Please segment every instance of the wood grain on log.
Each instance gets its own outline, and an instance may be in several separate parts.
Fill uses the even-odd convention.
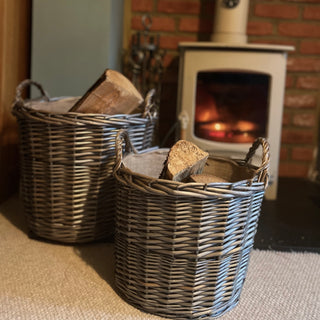
[[[139,106],[144,101],[141,95],[131,82],[123,75],[115,70],[107,69],[78,102],[69,110],[70,112],[89,113],[95,113],[112,115],[117,114],[129,114]]]
[[[175,181],[184,181],[189,178],[193,174],[197,174],[201,173],[206,163],[209,154],[198,147],[194,144],[188,141],[184,140],[180,140],[175,143],[169,152],[162,171],[160,175],[160,179],[167,179]]]

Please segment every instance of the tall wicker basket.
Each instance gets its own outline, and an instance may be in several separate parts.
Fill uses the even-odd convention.
[[[117,138],[117,160],[115,175],[118,187],[117,197],[122,200],[117,202],[115,249],[116,260],[115,277],[117,291],[127,302],[146,312],[170,318],[185,319],[206,319],[220,316],[235,306],[238,302],[245,278],[250,254],[252,248],[262,201],[268,183],[269,145],[265,139],[259,138],[253,144],[244,160],[235,161],[227,158],[210,158],[205,170],[223,178],[238,182],[205,184],[201,183],[182,183],[157,178],[169,150],[160,149],[143,154],[135,154],[126,133],[120,131]],[[259,145],[263,150],[262,163],[259,168],[249,164]],[[122,157],[122,141],[125,139],[129,155]]]
[[[115,191],[115,182],[113,176],[113,169],[115,162],[115,139],[117,132],[121,129],[127,129],[136,148],[140,150],[151,146],[156,119],[156,113],[151,113],[151,97],[145,100],[146,108],[144,114],[120,115],[109,116],[97,114],[84,114],[72,112],[56,113],[35,110],[27,106],[26,102],[21,97],[22,91],[30,85],[35,85],[42,92],[42,100],[50,100],[40,84],[30,80],[25,80],[17,87],[16,98],[12,112],[17,118],[20,136],[20,156],[21,192],[28,228],[34,236],[64,243],[81,243],[104,239],[114,235]]]

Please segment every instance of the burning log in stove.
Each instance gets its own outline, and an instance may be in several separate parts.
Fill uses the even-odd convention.
[[[195,132],[196,136],[206,139],[215,141],[224,142],[247,143],[252,143],[255,139],[261,135],[258,125],[254,123],[249,121],[240,120],[232,123],[218,122],[195,122]]]

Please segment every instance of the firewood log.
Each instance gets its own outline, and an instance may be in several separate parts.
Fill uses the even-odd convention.
[[[190,182],[205,183],[205,184],[223,182],[228,182],[228,181],[222,178],[216,176],[212,174],[204,173],[200,174],[195,174],[190,176]]]
[[[123,75],[115,70],[107,69],[86,93],[79,100],[69,111],[71,112],[88,113],[95,113],[112,115],[117,114],[129,114],[139,106],[144,101],[141,95],[131,82]]]
[[[175,143],[169,151],[168,156],[164,164],[163,170],[160,175],[160,179],[166,179],[176,181],[184,181],[189,178],[189,176],[193,174],[197,174],[201,173],[206,163],[209,154],[198,147],[194,144],[188,141],[184,140],[180,140]]]

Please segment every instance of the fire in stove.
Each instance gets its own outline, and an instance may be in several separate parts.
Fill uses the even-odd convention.
[[[221,122],[214,122],[202,124],[198,122],[198,128],[196,131],[196,135],[202,138],[215,141],[222,142],[245,143],[252,143],[258,135],[258,127],[255,123],[247,121],[238,121],[234,124],[227,123]]]
[[[196,104],[195,113],[194,131],[195,135],[201,138],[219,142],[244,143],[252,143],[257,137],[266,135],[269,82],[267,75],[230,72],[199,72],[197,79]]]

